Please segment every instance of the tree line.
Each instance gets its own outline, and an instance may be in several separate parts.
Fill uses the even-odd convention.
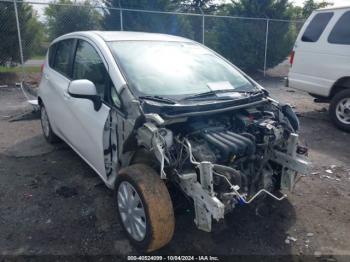
[[[97,0],[87,0],[83,2],[74,0],[57,0],[49,4],[44,10],[44,17],[40,19],[33,6],[24,2],[17,5],[18,9],[25,60],[35,55],[44,55],[49,42],[60,35],[74,31],[89,30],[121,30],[120,11],[112,8],[121,6],[130,9],[137,9],[199,13],[258,18],[265,18],[287,20],[304,20],[316,9],[330,4],[326,2],[317,3],[313,0],[305,0],[303,7],[295,6],[290,0],[231,0],[231,2],[210,0],[105,0],[101,2]],[[267,28],[266,20],[235,19],[208,17],[205,20],[205,44],[219,53],[246,71],[256,71],[263,68],[264,62],[265,35]],[[123,11],[123,30],[129,31],[154,32],[172,34],[186,37],[201,42],[203,37],[201,16],[190,16],[146,13],[129,11]],[[267,66],[272,67],[284,60],[292,48],[295,38],[302,23],[291,23],[280,21],[270,21],[268,27],[269,31],[268,44],[268,55]],[[0,2],[0,49],[0,65],[10,62],[14,63],[19,62],[19,56],[17,32],[13,3]]]

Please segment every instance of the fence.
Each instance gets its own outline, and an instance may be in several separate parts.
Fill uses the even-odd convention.
[[[200,9],[196,12],[145,10],[127,8],[119,6],[113,7],[107,6],[101,2],[92,2],[88,4],[68,4],[51,2],[7,0],[0,0],[0,71],[19,71],[23,81],[27,84],[36,84],[40,69],[40,65],[50,41],[57,36],[71,31],[84,30],[108,30],[143,31],[173,34],[186,37],[202,43],[218,52],[246,71],[261,71],[265,74],[270,72],[269,68],[272,68],[286,60],[303,22],[277,19],[225,16],[205,13]],[[280,76],[286,75],[289,66],[285,64],[273,74]]]

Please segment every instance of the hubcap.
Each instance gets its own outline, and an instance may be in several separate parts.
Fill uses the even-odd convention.
[[[345,98],[341,100],[340,100],[338,104],[337,103],[336,111],[336,115],[339,121],[345,124],[349,125],[350,123],[350,98]]]
[[[48,117],[46,111],[44,107],[42,107],[41,112],[41,122],[43,131],[45,136],[48,137],[49,135],[50,129]]]
[[[134,187],[127,181],[123,181],[119,186],[117,193],[117,200],[119,212],[124,226],[129,234],[137,241],[142,241],[146,234],[146,217],[144,207],[140,198],[140,197]]]

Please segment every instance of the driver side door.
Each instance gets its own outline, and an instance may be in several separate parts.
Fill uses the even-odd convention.
[[[104,159],[103,137],[104,130],[110,111],[110,106],[103,102],[100,109],[96,111],[92,101],[88,99],[76,98],[70,96],[66,104],[74,124],[69,130],[70,134],[68,136],[72,145],[91,167],[100,175],[103,180],[107,180]],[[108,72],[101,56],[93,44],[85,40],[79,39],[77,44],[73,61],[72,72],[72,80],[85,79],[89,80],[95,84],[97,93],[101,100],[105,101],[107,90],[110,84]]]

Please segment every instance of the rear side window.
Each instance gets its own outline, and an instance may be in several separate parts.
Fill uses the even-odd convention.
[[[56,44],[52,44],[54,45],[50,46],[48,54],[48,58],[49,66],[52,67],[53,67],[54,57],[56,48]]]
[[[317,42],[320,37],[333,15],[333,12],[327,12],[325,13],[320,13],[316,14],[306,29],[302,37],[302,41],[305,42]]]
[[[74,42],[73,38],[68,40],[64,40],[56,44],[56,49],[54,61],[52,67],[57,71],[68,77],[70,77],[70,64],[71,56],[74,46]]]
[[[328,43],[339,44],[350,45],[350,11],[347,12],[343,14],[343,15],[338,21],[335,25],[330,34],[328,38]]]

